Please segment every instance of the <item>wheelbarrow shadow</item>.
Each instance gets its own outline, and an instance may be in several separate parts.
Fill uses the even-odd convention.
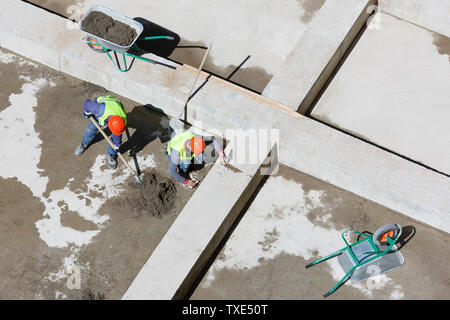
[[[143,25],[144,29],[139,38],[154,36],[170,36],[174,38],[174,40],[163,39],[143,40],[138,39],[135,43],[140,50],[136,52],[133,52],[135,55],[140,56],[147,53],[151,53],[161,57],[166,58],[171,55],[174,50],[177,46],[180,41],[180,37],[178,34],[156,24],[141,17],[136,17],[132,19],[139,22]]]

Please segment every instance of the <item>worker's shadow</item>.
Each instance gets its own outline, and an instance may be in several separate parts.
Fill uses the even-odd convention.
[[[127,129],[131,128],[135,129],[133,133],[129,132],[132,130],[126,130],[125,135],[127,139],[120,147],[120,151],[122,154],[129,151],[131,156],[134,156],[155,139],[159,138],[162,144],[170,140],[173,130],[170,126],[168,117],[161,111],[151,105],[149,105],[136,106],[131,112],[127,113]]]

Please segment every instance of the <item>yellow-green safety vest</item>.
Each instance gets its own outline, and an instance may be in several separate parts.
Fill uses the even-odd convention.
[[[168,155],[172,154],[171,153],[172,148],[173,149],[178,151],[180,155],[180,160],[190,159],[192,160],[195,156],[192,152],[190,156],[185,155],[184,146],[185,141],[194,137],[193,133],[189,131],[187,131],[177,135],[168,143],[167,150]]]
[[[117,115],[121,117],[123,120],[126,127],[127,123],[127,115],[125,110],[120,100],[117,99],[110,95],[108,96],[97,97],[97,103],[104,103],[105,105],[105,109],[103,115],[98,118],[100,126],[104,126],[106,121],[110,116]]]

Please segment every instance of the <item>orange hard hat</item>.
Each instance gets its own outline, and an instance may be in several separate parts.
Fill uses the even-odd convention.
[[[110,117],[108,121],[108,126],[113,135],[120,135],[125,129],[125,124],[123,120],[120,116],[116,115],[114,115]]]
[[[203,139],[200,137],[195,136],[191,138],[190,147],[195,156],[197,156],[202,153],[205,147],[205,143]]]

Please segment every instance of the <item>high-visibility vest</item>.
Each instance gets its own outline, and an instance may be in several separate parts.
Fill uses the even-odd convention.
[[[102,127],[103,126],[105,125],[107,120],[110,116],[117,115],[121,117],[123,120],[126,127],[127,123],[127,115],[125,110],[120,100],[117,99],[110,95],[108,96],[97,97],[97,103],[104,103],[105,105],[105,109],[103,115],[98,118],[99,123]]]
[[[181,133],[176,136],[168,143],[167,150],[168,155],[172,154],[171,153],[172,148],[173,149],[179,152],[180,156],[180,160],[191,159],[191,160],[196,156],[192,153],[188,157],[185,153],[184,148],[185,141],[194,137],[193,133],[189,131],[185,132]]]

